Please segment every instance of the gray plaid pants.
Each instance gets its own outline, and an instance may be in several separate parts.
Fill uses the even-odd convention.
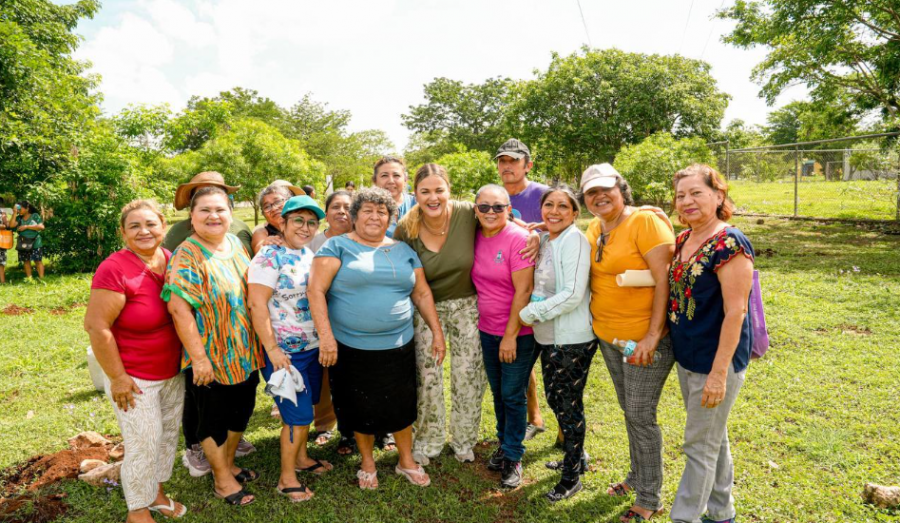
[[[655,510],[661,508],[661,493],[663,477],[662,434],[657,421],[657,408],[662,391],[674,363],[674,357],[670,338],[667,334],[658,344],[659,360],[645,368],[624,362],[622,352],[610,343],[599,340],[600,349],[616,391],[618,401],[624,413],[629,444],[630,458],[630,470],[624,481],[636,494],[635,504],[646,509]]]

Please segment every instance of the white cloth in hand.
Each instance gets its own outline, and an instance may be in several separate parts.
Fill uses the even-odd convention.
[[[302,376],[292,364],[286,369],[281,369],[273,373],[267,382],[265,389],[265,393],[275,398],[281,398],[288,400],[297,405],[297,393],[304,391],[306,387]]]

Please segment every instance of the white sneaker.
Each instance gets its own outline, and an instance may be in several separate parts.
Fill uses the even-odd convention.
[[[256,451],[255,447],[247,440],[242,438],[239,442],[235,454],[236,457],[243,457],[252,453]]]
[[[190,448],[185,449],[182,459],[183,465],[188,468],[189,472],[192,477],[203,477],[211,472],[211,466],[206,458],[200,445],[195,445]]]

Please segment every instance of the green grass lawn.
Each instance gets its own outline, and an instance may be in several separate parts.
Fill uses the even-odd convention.
[[[893,220],[896,216],[897,202],[897,180],[859,181],[846,182],[832,181],[825,181],[820,178],[802,180],[798,187],[798,216],[832,218]],[[794,182],[792,178],[783,180],[759,183],[748,180],[729,180],[730,194],[739,209],[744,212],[778,215],[794,215]]]
[[[740,522],[867,522],[900,521],[900,513],[864,506],[859,495],[865,482],[900,484],[900,421],[897,349],[900,345],[900,237],[847,225],[767,219],[761,225],[754,219],[735,219],[755,244],[772,340],[770,354],[751,364],[729,428],[736,473],[735,491]],[[631,501],[607,497],[607,484],[623,479],[628,467],[628,448],[622,416],[601,358],[596,358],[587,391],[588,451],[593,458],[592,471],[585,476],[585,490],[573,499],[551,506],[542,497],[558,478],[542,464],[562,455],[553,445],[557,426],[548,408],[543,409],[549,430],[527,445],[524,486],[510,493],[496,490],[498,478],[483,467],[492,447],[480,446],[476,465],[459,465],[448,450],[428,468],[434,482],[432,488],[418,489],[393,474],[396,455],[377,453],[381,488],[374,492],[362,492],[354,485],[359,459],[338,457],[333,444],[311,452],[336,464],[335,470],[323,477],[305,478],[317,496],[306,504],[292,505],[274,492],[278,471],[278,422],[268,416],[272,401],[261,394],[247,436],[260,451],[239,461],[263,474],[250,488],[258,502],[243,509],[231,508],[212,498],[210,478],[192,479],[178,463],[168,491],[191,508],[187,521],[294,521],[613,522]],[[0,435],[0,468],[10,466],[34,454],[64,449],[66,438],[86,429],[114,435],[118,430],[108,401],[91,387],[84,356],[88,340],[81,328],[90,275],[54,276],[51,267],[47,280],[26,285],[19,270],[10,269],[12,284],[0,287],[0,310],[12,304],[34,310],[19,316],[0,315]],[[660,403],[659,416],[665,439],[665,505],[670,508],[684,461],[680,448],[685,417],[674,371]],[[72,508],[63,521],[93,523],[124,520],[126,509],[120,489],[97,489],[72,481],[61,486]],[[485,398],[482,438],[492,440],[492,411],[488,394]]]

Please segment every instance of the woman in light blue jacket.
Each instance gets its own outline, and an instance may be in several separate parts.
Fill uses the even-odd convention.
[[[548,467],[562,469],[562,479],[546,496],[552,503],[572,496],[583,489],[580,479],[586,465],[583,448],[586,428],[583,404],[583,392],[587,381],[589,368],[597,347],[591,323],[589,282],[590,270],[590,245],[575,223],[580,211],[578,201],[573,191],[565,184],[558,184],[543,194],[541,201],[542,218],[547,230],[541,236],[541,245],[534,277],[534,288],[530,304],[521,310],[520,319],[523,324],[533,325],[534,334],[541,357],[546,398],[557,419],[564,438],[565,459],[561,462],[550,462]]]

